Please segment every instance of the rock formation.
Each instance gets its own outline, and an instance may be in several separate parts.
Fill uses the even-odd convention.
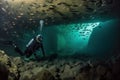
[[[93,61],[83,61],[76,59],[56,59],[52,61],[48,61],[48,60],[38,62],[34,61],[28,61],[30,62],[23,61],[23,59],[19,57],[11,57],[11,58],[6,55],[4,51],[0,51],[0,80],[120,80],[120,59],[119,57],[112,59],[109,60],[104,62],[101,61],[97,61],[97,63]],[[8,63],[9,61],[9,65]]]
[[[38,24],[38,20],[43,19],[44,19],[46,23],[45,23],[46,25],[51,24],[57,24],[62,22],[62,23],[78,21],[80,20],[80,21],[97,20],[103,20],[110,19],[115,16],[118,12],[116,8],[118,8],[117,5],[119,5],[119,1],[115,0],[28,0],[30,1],[22,0],[0,0],[0,4],[2,12],[6,14],[11,20],[12,21],[11,23],[13,26],[18,25],[19,22],[23,23],[21,24],[30,23],[36,25]]]
[[[8,69],[2,68],[5,69],[5,73],[7,69],[9,71],[8,75],[8,79],[11,80],[16,80],[17,79],[19,75],[18,74],[18,70],[17,66],[13,63],[12,59],[8,56],[7,56],[5,52],[0,50],[0,60],[1,64],[7,68]]]
[[[2,63],[0,61],[0,80],[8,80],[9,71],[6,66]]]

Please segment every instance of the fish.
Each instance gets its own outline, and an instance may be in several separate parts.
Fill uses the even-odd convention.
[[[32,13],[29,14],[32,16],[34,16],[34,14]]]
[[[23,14],[24,13],[20,13],[21,17]]]
[[[29,20],[31,21],[34,20],[30,18]]]
[[[7,12],[6,9],[2,7],[1,9],[5,12]]]
[[[14,18],[14,20],[17,20],[17,18]]]
[[[16,17],[21,18],[20,14],[19,16]]]

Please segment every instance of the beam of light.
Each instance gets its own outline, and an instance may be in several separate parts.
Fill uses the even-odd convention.
[[[69,52],[71,49],[71,51],[75,51],[84,49],[87,45],[89,41],[91,35],[95,27],[96,28],[98,25],[99,27],[100,22],[97,22],[93,23],[83,23],[71,24],[58,26],[58,31],[60,31],[60,36],[58,36],[59,39],[58,44],[58,48],[59,46],[58,50],[59,49],[63,48],[64,45],[64,48],[68,48]]]
[[[100,23],[98,22],[94,23],[84,23],[80,26],[83,27],[77,31],[79,31],[79,36],[80,34],[79,40],[81,37],[83,44],[84,42],[84,46],[83,47],[87,46],[88,43],[91,35],[95,27],[96,29],[97,25],[98,27]]]

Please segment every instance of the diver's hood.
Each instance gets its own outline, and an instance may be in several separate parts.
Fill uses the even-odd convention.
[[[42,40],[42,35],[40,34],[39,33],[36,37],[36,41],[40,43]]]

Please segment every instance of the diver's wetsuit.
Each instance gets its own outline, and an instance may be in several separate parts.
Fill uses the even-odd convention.
[[[28,59],[33,53],[36,59],[37,58],[38,58],[36,54],[35,53],[37,49],[38,51],[40,47],[41,48],[43,56],[45,57],[45,54],[43,46],[42,37],[41,35],[37,35],[36,37],[31,40],[30,41],[26,46],[26,49],[23,53],[17,46],[13,46],[15,47],[15,51],[19,53],[20,55],[24,56],[25,55]]]

